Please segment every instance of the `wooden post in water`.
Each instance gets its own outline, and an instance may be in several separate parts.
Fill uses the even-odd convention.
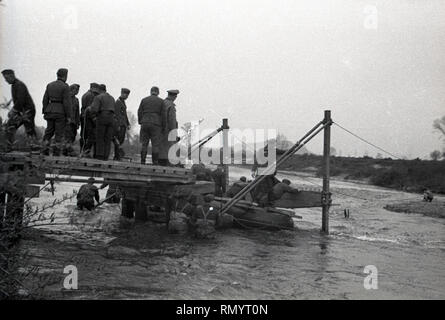
[[[223,133],[222,131],[223,147],[223,155],[222,157],[223,161],[225,178],[226,184],[225,189],[227,190],[228,189],[229,179],[229,164],[231,156],[231,151],[229,148],[229,142],[228,129],[229,131],[228,119],[224,118],[222,123]]]
[[[324,137],[323,160],[323,180],[322,203],[322,232],[329,235],[329,209],[331,202],[331,196],[329,184],[330,174],[330,130],[332,121],[331,118],[331,110],[325,110],[323,123],[328,125],[324,129]]]

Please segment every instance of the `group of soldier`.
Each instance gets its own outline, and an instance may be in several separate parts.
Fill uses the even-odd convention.
[[[42,150],[43,155],[49,155],[52,150],[52,156],[77,156],[73,146],[76,139],[78,129],[80,128],[80,157],[92,157],[102,160],[108,160],[111,152],[111,144],[114,143],[114,160],[120,160],[124,154],[122,147],[130,124],[127,114],[126,102],[131,90],[122,87],[120,97],[115,100],[107,91],[106,84],[91,83],[89,90],[81,97],[81,108],[77,96],[81,87],[77,84],[67,85],[68,69],[62,68],[57,71],[57,79],[47,85],[42,102],[42,113],[47,123],[41,144],[37,140],[34,121],[36,110],[33,100],[25,84],[16,77],[14,71],[10,69],[3,70],[2,74],[11,87],[13,106],[9,112],[6,127],[7,153],[13,150],[16,132],[19,127],[24,126],[31,148]],[[179,140],[175,134],[177,127],[175,101],[179,92],[178,90],[168,90],[168,95],[166,99],[159,98],[159,87],[151,87],[150,96],[142,99],[138,111],[138,122],[141,126],[140,132],[141,152],[141,163],[145,164],[150,141],[152,146],[152,164],[165,166],[170,165],[168,158],[168,151],[171,145]]]

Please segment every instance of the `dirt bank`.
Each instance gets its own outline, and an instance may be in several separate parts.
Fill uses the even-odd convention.
[[[426,216],[440,218],[445,218],[445,202],[436,200],[434,200],[431,202],[425,202],[418,200],[420,201],[415,201],[396,203],[386,205],[384,208],[391,211],[397,212],[418,214],[422,214]]]

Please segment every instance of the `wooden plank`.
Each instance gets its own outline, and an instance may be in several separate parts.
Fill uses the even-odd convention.
[[[166,167],[127,162],[115,161],[103,161],[95,159],[76,158],[72,157],[33,156],[28,153],[2,153],[0,156],[2,160],[7,163],[17,165],[34,166],[43,173],[83,176],[92,177],[101,177],[112,180],[118,180],[129,184],[136,183],[151,183],[157,181],[165,183],[169,182],[174,183],[186,184],[195,182],[195,177],[192,173],[191,170],[177,167]],[[43,177],[39,177],[39,180],[32,180],[31,182],[43,183]]]
[[[171,170],[166,170],[153,168],[141,170],[128,169],[111,167],[106,168],[102,166],[96,166],[91,164],[87,164],[87,166],[80,166],[73,164],[68,164],[53,163],[45,165],[45,168],[50,169],[59,169],[59,172],[70,172],[74,175],[81,172],[92,172],[115,173],[120,173],[124,172],[128,174],[139,175],[154,177],[169,177],[181,179],[192,179],[193,176],[190,171],[188,172],[186,171],[178,172]]]

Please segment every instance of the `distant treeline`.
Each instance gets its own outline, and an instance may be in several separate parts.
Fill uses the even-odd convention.
[[[378,159],[367,157],[358,158],[346,157],[337,157],[333,156],[331,159],[331,176],[336,176],[346,179],[366,181],[374,185],[412,192],[422,192],[424,188],[428,188],[437,193],[445,194],[445,161],[419,160],[421,159],[409,160],[394,160],[390,158]],[[302,171],[313,172],[318,176],[322,176],[322,156],[310,154],[295,155],[285,162],[280,169],[291,171]]]

